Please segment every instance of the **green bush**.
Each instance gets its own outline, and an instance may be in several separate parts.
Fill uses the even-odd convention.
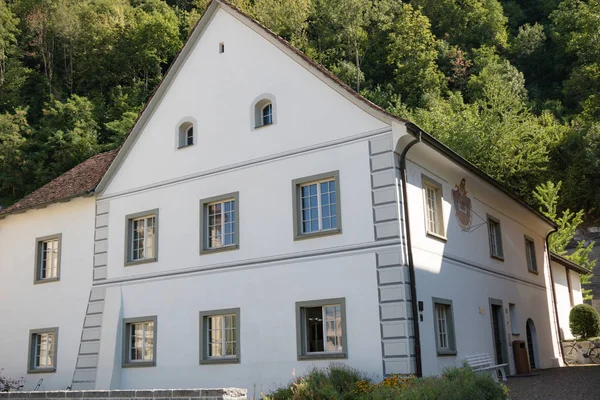
[[[585,304],[580,304],[573,307],[570,312],[569,319],[569,326],[572,334],[586,338],[594,337],[600,335],[600,317],[597,311],[589,305]]]
[[[415,400],[504,400],[508,399],[506,386],[496,383],[489,374],[476,374],[470,367],[458,368],[449,368],[439,377],[416,378],[410,377],[391,376],[380,383],[375,384],[367,379],[358,371],[341,364],[332,364],[326,369],[312,368],[305,376],[296,379],[286,386],[275,390],[265,397],[265,400]]]

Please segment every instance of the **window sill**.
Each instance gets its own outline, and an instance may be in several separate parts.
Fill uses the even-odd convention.
[[[200,255],[205,255],[209,254],[222,252],[234,250],[238,250],[240,245],[236,244],[235,245],[231,245],[223,246],[215,248],[210,248],[212,249],[205,248],[200,251]]]
[[[310,233],[296,234],[294,237],[294,241],[321,237],[335,235],[340,234],[342,233],[341,228],[335,228],[337,229],[332,229]]]
[[[327,352],[323,352],[321,353],[315,353],[298,355],[297,359],[300,361],[305,360],[316,360],[339,359],[346,359],[348,355],[344,352],[341,353],[337,352],[333,352],[329,353]]]
[[[123,369],[124,368],[128,368],[147,367],[155,367],[156,365],[155,361],[144,361],[142,362],[126,362],[122,364]]]
[[[513,332],[512,335],[513,336],[520,336],[520,333],[516,332],[518,333]]]
[[[157,257],[153,257],[155,258],[150,258],[146,259],[131,261],[126,261],[125,264],[126,267],[130,266],[134,266],[148,263],[157,262]]]
[[[437,356],[440,357],[448,357],[455,356],[457,355],[457,351],[453,350],[441,351],[438,350],[437,352]]]
[[[178,145],[177,150],[179,150],[192,147],[195,145],[193,144],[188,144],[190,145],[179,146]]]
[[[438,240],[443,242],[447,242],[447,237],[433,232],[427,231],[426,236],[430,237],[430,238]]]
[[[539,275],[539,272],[536,270],[534,270],[528,269],[528,272],[535,275]]]
[[[504,258],[503,256],[499,256],[491,254],[490,253],[490,257],[493,259],[495,259],[499,261],[504,262]]]
[[[240,362],[240,358],[238,357],[223,357],[219,358],[213,358],[201,359],[200,361],[200,365],[222,364],[239,364]]]
[[[54,368],[42,368],[28,369],[27,373],[30,374],[49,373],[54,373],[56,372],[56,368],[52,367]]]
[[[274,123],[270,123],[268,124],[262,124],[264,125],[255,126],[253,130],[256,130],[267,127],[274,125]]]
[[[43,284],[48,283],[59,282],[60,281],[60,277],[55,277],[57,278],[53,278],[39,279],[34,280],[34,284]]]

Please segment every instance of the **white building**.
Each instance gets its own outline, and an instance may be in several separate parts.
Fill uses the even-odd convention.
[[[42,388],[127,388],[245,387],[255,394],[286,382],[309,367],[341,360],[377,379],[391,373],[437,374],[448,365],[460,366],[467,355],[490,353],[513,374],[512,340],[525,340],[526,325],[534,327],[533,361],[537,369],[562,365],[546,238],[554,225],[482,172],[411,123],[388,114],[360,96],[286,42],[224,2],[215,0],[208,9],[110,166],[87,162],[78,167],[104,173],[102,180],[85,178],[86,191],[55,195],[52,201],[73,200],[47,206],[48,199],[36,191],[25,204],[0,212],[0,272],[5,289],[0,292],[0,312],[3,316],[0,366],[8,376],[24,376],[29,390],[43,377]],[[70,172],[60,179],[72,178],[67,186],[80,181]]]
[[[588,270],[571,261],[564,258],[555,253],[550,252],[552,271],[552,275],[556,297],[556,303],[561,332],[563,339],[571,339],[574,337],[569,326],[569,315],[572,307],[579,304],[583,304],[582,290],[580,276],[590,274]]]

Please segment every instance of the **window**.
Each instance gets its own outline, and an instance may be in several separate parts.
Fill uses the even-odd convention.
[[[452,305],[452,300],[433,298],[434,316],[434,330],[435,332],[437,355],[456,355],[456,351]]]
[[[186,120],[180,124],[178,129],[177,148],[179,149],[191,146],[195,144],[195,137],[194,135],[195,131],[194,127],[196,121]]]
[[[535,249],[535,245],[533,239],[526,237],[525,236],[525,241],[526,259],[527,263],[528,271],[534,273],[538,274],[536,259]]]
[[[123,367],[152,366],[156,366],[156,347],[157,325],[157,319],[155,315],[150,317],[124,319],[123,344]]]
[[[272,124],[272,105],[273,104],[269,103],[263,107],[262,110],[262,125],[268,125]]]
[[[201,200],[201,220],[200,222],[201,254],[210,252],[235,249],[239,248],[239,192],[229,194]]]
[[[423,188],[425,204],[425,212],[426,230],[427,234],[443,238],[445,237],[442,209],[442,186],[439,184],[423,176]]]
[[[346,347],[345,306],[345,299],[340,298],[336,299],[331,299],[296,303],[297,345],[298,359],[327,358],[347,358]]]
[[[158,209],[153,210],[126,216],[127,232],[127,238],[125,264],[128,265],[156,261],[158,253]]]
[[[262,94],[254,100],[251,107],[252,119],[252,129],[255,129],[271,125],[276,124],[277,112],[275,97],[270,94]]]
[[[61,245],[62,234],[57,234],[36,239],[35,273],[34,283],[41,283],[54,281],[58,281],[60,273]]]
[[[292,182],[293,189],[294,229],[295,240],[299,239],[317,236],[341,233],[341,212],[339,178],[339,172],[335,171],[327,173],[300,179],[297,179]]]
[[[240,308],[200,312],[200,364],[217,363],[240,363],[240,347],[239,332]]]
[[[488,227],[489,243],[490,249],[490,253],[491,257],[503,260],[503,251],[500,221],[490,216],[489,215],[487,219]]]
[[[44,372],[55,372],[57,364],[57,350],[58,328],[47,328],[49,329],[30,330],[30,345],[28,371],[29,373]]]
[[[220,54],[224,53],[225,49],[224,42],[220,42],[222,43],[219,43],[219,52]]]

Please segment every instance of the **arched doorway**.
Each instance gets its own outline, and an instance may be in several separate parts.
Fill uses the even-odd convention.
[[[531,369],[535,369],[539,365],[538,352],[537,341],[537,337],[535,325],[532,319],[527,319],[526,327],[527,345],[530,365]]]

